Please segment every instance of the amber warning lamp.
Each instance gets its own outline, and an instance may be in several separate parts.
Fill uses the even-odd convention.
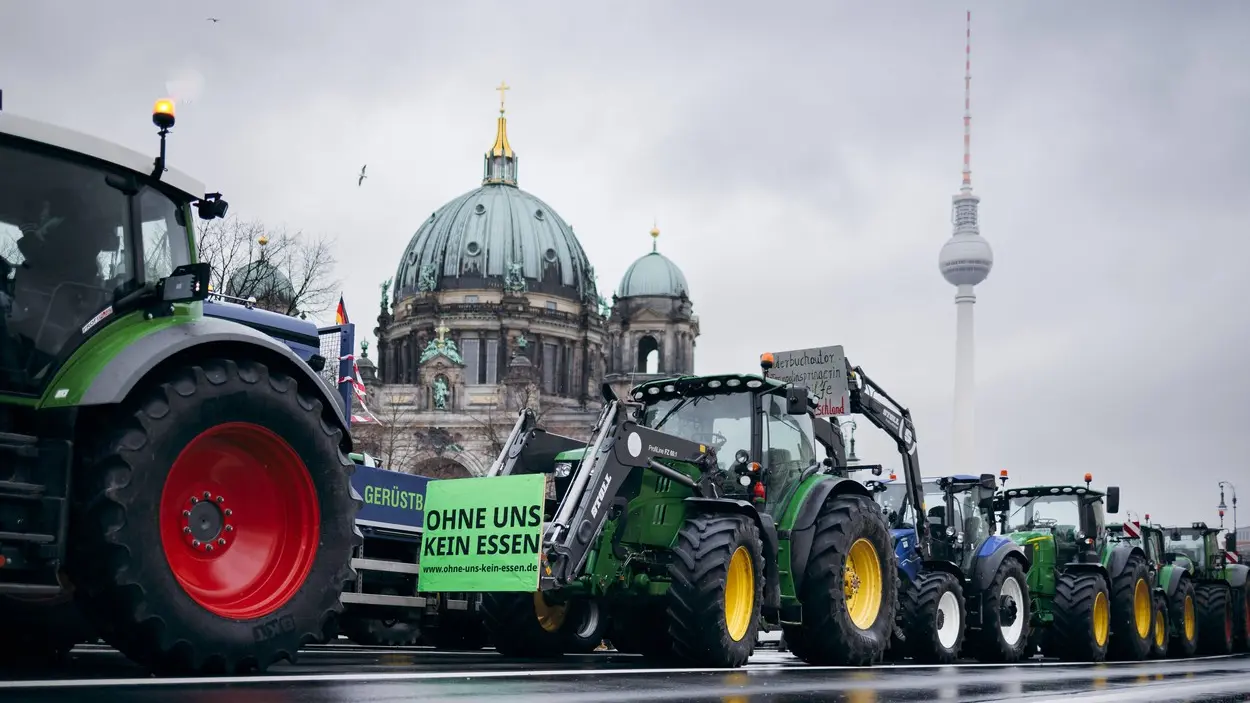
[[[760,355],[760,365],[765,377],[767,377],[768,371],[774,367],[775,363],[775,359],[773,353],[766,352]]]
[[[1002,485],[1006,486],[1005,485],[1008,479],[1008,469],[1001,469],[999,473],[999,479]]]
[[[166,136],[175,123],[175,113],[173,100],[167,99],[160,99],[154,104],[152,116],[153,123],[159,128],[160,145],[159,154],[155,160],[152,178],[159,179],[166,169]]]
[[[1088,488],[1092,481],[1092,474],[1088,472],[1084,474],[1084,481]]]

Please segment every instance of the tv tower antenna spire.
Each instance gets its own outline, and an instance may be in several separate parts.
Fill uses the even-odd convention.
[[[963,150],[962,190],[969,193],[972,187],[971,182],[970,152],[971,112],[970,106],[971,62],[971,13],[969,9],[966,16],[965,78],[964,113],[963,119],[964,125]]]

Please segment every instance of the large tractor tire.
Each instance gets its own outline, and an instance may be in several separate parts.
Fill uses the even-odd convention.
[[[981,627],[969,633],[969,649],[979,661],[997,663],[1014,663],[1020,661],[1028,650],[1030,641],[1031,603],[1024,566],[1015,558],[1006,558],[1000,564],[992,581],[979,596],[982,615]]]
[[[523,658],[554,658],[578,649],[578,634],[587,630],[587,621],[592,617],[602,618],[597,608],[593,610],[580,600],[562,604],[552,602],[542,592],[498,592],[483,594],[482,607],[483,623],[497,651],[505,656]]]
[[[964,641],[966,617],[962,584],[953,575],[943,572],[921,572],[917,579],[900,589],[900,607],[906,639],[905,649],[918,663],[949,664],[957,660]]]
[[[38,597],[0,596],[0,671],[6,669],[55,667],[67,663],[72,647],[97,639],[95,634],[75,602],[72,589],[50,598]]]
[[[367,646],[395,647],[416,645],[422,635],[422,631],[418,623],[399,619],[386,619],[374,617],[344,616],[340,622],[341,634],[358,644]]]
[[[712,667],[739,667],[746,663],[755,649],[763,591],[763,559],[761,538],[754,522],[743,515],[716,515],[698,514],[686,520],[678,535],[668,570],[672,581],[668,593],[668,633],[675,658],[690,665]]]
[[[1234,651],[1241,652],[1250,652],[1250,583],[1237,588],[1232,589],[1233,612],[1234,622]]]
[[[1152,635],[1150,657],[1157,659],[1167,658],[1170,624],[1166,600],[1162,594],[1155,594],[1153,599],[1154,617],[1152,628]]]
[[[1195,591],[1198,620],[1199,649],[1203,654],[1214,655],[1222,655],[1231,653],[1233,649],[1233,607],[1230,588],[1223,582],[1196,584]]]
[[[1111,587],[1111,600],[1112,630],[1110,648],[1111,656],[1121,660],[1138,661],[1146,659],[1150,655],[1153,633],[1154,601],[1148,567],[1144,557],[1134,554],[1127,561],[1119,573],[1113,576]]]
[[[897,562],[888,525],[880,508],[869,498],[857,495],[840,495],[826,500],[816,519],[812,548],[800,594],[803,622],[801,626],[783,626],[784,635],[794,655],[813,665],[865,666],[881,660],[890,641],[897,613],[899,585]]]
[[[1054,618],[1044,651],[1049,656],[1055,656],[1065,661],[1082,662],[1102,662],[1106,660],[1110,636],[1111,609],[1109,588],[1105,579],[1097,572],[1069,571],[1060,574],[1057,580],[1055,597],[1052,605]]]
[[[1169,620],[1172,625],[1170,633],[1169,651],[1175,656],[1189,658],[1197,653],[1199,641],[1199,626],[1197,602],[1194,585],[1191,579],[1186,576],[1181,576],[1180,581],[1168,604]]]
[[[353,520],[360,503],[349,484],[353,466],[340,449],[341,431],[326,421],[321,401],[301,388],[293,377],[254,361],[213,359],[167,370],[157,384],[144,386],[126,406],[92,417],[81,443],[99,442],[86,453],[75,477],[69,565],[84,610],[108,642],[140,665],[162,674],[243,673],[262,670],[282,659],[292,660],[305,644],[323,642],[342,611],[339,594],[354,578],[349,558],[360,537]]]

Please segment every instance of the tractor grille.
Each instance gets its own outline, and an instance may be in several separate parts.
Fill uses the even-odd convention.
[[[320,344],[320,354],[326,361],[320,373],[329,384],[331,388],[337,388],[339,380],[339,361],[341,356],[342,332],[337,326],[328,330],[323,330],[319,332]]]

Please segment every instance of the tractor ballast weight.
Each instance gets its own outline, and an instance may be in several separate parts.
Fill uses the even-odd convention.
[[[9,611],[58,607],[72,597],[99,633],[130,658],[160,673],[203,673],[260,670],[324,636],[343,608],[338,593],[355,578],[348,561],[359,535],[351,521],[360,503],[350,487],[348,416],[338,392],[288,347],[247,326],[204,314],[210,267],[196,260],[195,211],[205,220],[225,216],[227,203],[166,163],[165,142],[174,121],[172,101],[159,101],[152,114],[160,136],[160,156],[152,157],[86,135],[0,112],[0,221],[21,233],[0,246],[4,306],[0,343],[0,629],[19,626]],[[23,633],[0,633],[0,642],[25,640]],[[53,636],[36,640],[62,646],[67,638]]]
[[[840,436],[831,422],[815,417],[806,391],[760,375],[726,375],[673,378],[644,383],[620,399],[605,387],[605,405],[586,443],[537,429],[532,412],[522,410],[488,476],[534,473],[553,473],[556,496],[547,501],[538,594],[483,593],[483,617],[502,653],[543,657],[569,650],[567,633],[535,626],[553,606],[573,611],[602,606],[610,620],[608,636],[618,650],[701,665],[740,666],[751,656],[759,627],[784,627],[791,651],[809,663],[866,665],[880,658],[887,646],[896,606],[896,569],[885,522],[865,486],[847,477]],[[816,459],[817,442],[830,458]],[[766,372],[772,366],[767,354],[761,362]]]

